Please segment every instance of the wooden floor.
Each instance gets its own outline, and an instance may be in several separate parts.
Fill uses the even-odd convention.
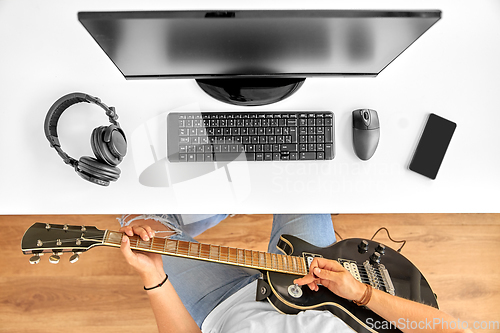
[[[81,255],[80,261],[72,265],[68,261],[69,255],[62,256],[60,264],[55,265],[48,263],[48,256],[43,256],[40,264],[31,266],[28,262],[29,256],[23,255],[20,249],[21,238],[25,230],[36,221],[64,224],[93,225],[101,229],[118,229],[117,216],[103,215],[76,215],[72,216],[0,216],[0,225],[3,236],[0,240],[1,259],[0,284],[0,332],[118,332],[156,332],[156,327],[153,315],[139,278],[124,261],[119,250],[112,248],[96,248]],[[473,332],[499,332],[498,326],[486,328],[500,323],[500,255],[497,251],[500,245],[500,214],[394,214],[388,215],[333,215],[335,230],[344,238],[355,237],[370,238],[379,227],[386,226],[395,240],[406,239],[407,243],[401,252],[422,271],[438,296],[440,308],[472,326],[475,321],[484,327]],[[201,242],[265,251],[271,228],[272,215],[237,215],[228,219],[196,238]],[[375,239],[396,249],[400,245],[391,243],[384,232],[380,232]]]

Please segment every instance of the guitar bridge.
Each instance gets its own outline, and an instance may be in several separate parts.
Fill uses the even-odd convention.
[[[354,260],[338,258],[338,262],[357,280],[362,283],[370,284],[374,288],[384,291],[392,295],[395,295],[395,289],[388,271],[383,264],[371,264],[369,260],[366,260],[361,266]]]
[[[395,295],[395,289],[394,287],[388,271],[383,264],[371,264],[368,259],[362,264],[365,269],[370,285],[375,288],[380,290],[384,290],[391,295]]]

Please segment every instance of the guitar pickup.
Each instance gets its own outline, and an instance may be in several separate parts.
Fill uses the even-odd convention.
[[[314,258],[318,257],[319,258],[323,258],[323,256],[318,254],[309,253],[305,252],[303,252],[302,255],[307,265],[307,271],[309,274],[309,269],[314,259]]]

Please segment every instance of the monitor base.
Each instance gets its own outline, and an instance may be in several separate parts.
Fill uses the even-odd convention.
[[[243,106],[257,106],[271,104],[282,100],[290,96],[299,89],[305,80],[305,78],[215,78],[211,79],[196,79],[198,84],[207,94],[220,101],[234,105]]]

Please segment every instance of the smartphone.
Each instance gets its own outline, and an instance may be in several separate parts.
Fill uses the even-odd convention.
[[[457,125],[453,122],[434,114],[432,112],[429,116],[422,134],[409,166],[409,169],[431,179],[435,179]]]

